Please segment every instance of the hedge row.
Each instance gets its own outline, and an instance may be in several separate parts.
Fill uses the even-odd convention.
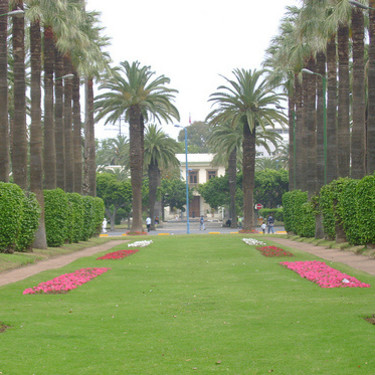
[[[259,216],[266,218],[270,215],[272,215],[276,221],[284,222],[283,221],[283,209],[281,208],[264,208],[260,210],[259,211]]]
[[[104,216],[104,204],[102,199],[89,196],[81,196],[75,193],[66,193],[60,189],[44,191],[45,207],[45,221],[47,242],[48,246],[60,246],[66,242],[73,242],[86,241],[91,237],[100,233],[102,221]],[[41,210],[34,193],[24,193],[18,185],[9,183],[0,182],[0,252],[11,253],[15,251],[25,251],[30,250],[38,227]]]
[[[299,235],[309,237],[314,237],[314,232],[312,229],[312,224],[315,219],[315,215],[322,214],[325,237],[329,239],[336,239],[339,241],[346,241],[354,245],[360,245],[375,244],[375,175],[369,175],[360,180],[356,180],[348,178],[340,178],[321,188],[319,195],[309,202],[307,200],[307,193],[296,191],[285,193],[283,197],[284,219],[285,228],[289,232],[293,232]]]

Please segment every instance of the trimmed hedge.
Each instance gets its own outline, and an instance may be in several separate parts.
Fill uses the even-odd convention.
[[[81,234],[84,228],[84,218],[85,210],[82,196],[77,193],[67,193],[67,195],[71,208],[70,212],[71,214],[70,220],[68,224],[69,230],[69,237],[68,239],[70,243],[74,242],[75,243],[80,242]]]
[[[33,242],[35,238],[35,234],[38,228],[41,209],[39,204],[34,193],[29,192],[24,195],[23,204],[23,211],[22,218],[20,224],[20,229],[17,237],[16,242],[15,250],[20,252],[25,251],[31,250]]]
[[[102,224],[105,212],[105,207],[103,199],[99,198],[100,197],[95,197],[93,202],[94,208],[93,217],[92,228],[92,232],[91,236],[98,236],[101,232],[102,228]]]
[[[0,252],[13,253],[17,239],[23,214],[23,208],[25,197],[21,188],[16,184],[0,182],[0,220],[1,224],[0,229]]]

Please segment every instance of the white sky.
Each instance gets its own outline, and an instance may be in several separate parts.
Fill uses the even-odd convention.
[[[278,27],[287,5],[298,5],[298,0],[233,0],[229,1],[219,0],[140,0],[132,1],[110,0],[86,0],[88,10],[100,10],[102,24],[105,28],[105,34],[111,38],[111,46],[108,50],[115,65],[124,60],[131,62],[138,60],[143,65],[149,65],[156,75],[165,75],[171,79],[170,87],[178,90],[175,104],[179,110],[181,119],[180,124],[184,126],[189,125],[189,112],[192,122],[204,120],[211,107],[207,101],[209,97],[224,82],[220,74],[230,78],[234,68],[259,69],[264,58],[265,51],[272,37],[278,34]],[[114,137],[118,134],[118,126],[97,124],[96,137],[100,139]],[[163,130],[175,138],[180,129],[163,124]],[[127,135],[127,126],[123,122],[122,133]]]

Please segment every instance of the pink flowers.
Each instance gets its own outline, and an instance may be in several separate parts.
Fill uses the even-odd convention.
[[[328,266],[324,262],[316,261],[298,261],[294,262],[281,262],[280,264],[285,266],[290,269],[296,272],[303,278],[305,278],[317,284],[323,288],[348,287],[358,287],[362,288],[366,287],[370,287],[370,285],[365,283],[361,283],[360,281],[353,277],[343,273]]]
[[[123,259],[123,258],[133,254],[139,251],[138,249],[133,249],[135,250],[121,250],[114,252],[108,253],[103,256],[97,258],[97,260],[119,259]]]
[[[255,248],[260,251],[262,255],[266,256],[267,257],[289,257],[293,256],[293,254],[281,248],[274,246],[265,246],[261,247],[259,246]]]
[[[66,293],[71,290],[74,289],[109,270],[111,268],[84,268],[71,273],[62,275],[46,282],[43,282],[32,288],[25,289],[23,294],[59,294]]]

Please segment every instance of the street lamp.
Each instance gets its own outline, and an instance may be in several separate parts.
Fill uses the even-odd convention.
[[[327,117],[326,96],[326,76],[316,72],[314,72],[308,69],[304,68],[301,71],[307,74],[319,76],[322,80],[323,100],[323,137],[324,159],[324,185],[328,184],[327,183]]]
[[[60,77],[55,78],[55,82],[57,80],[72,79],[74,78],[74,74],[73,73],[70,73],[66,74]]]
[[[187,128],[177,124],[173,125],[178,128],[183,128],[185,133],[185,148],[186,168],[186,205],[187,225],[187,234],[190,234],[190,230],[189,213],[189,194],[188,175],[188,152],[187,133]]]
[[[0,16],[9,16],[19,18],[23,17],[24,13],[24,10],[20,9],[18,9],[2,14],[0,14]]]
[[[349,0],[349,2],[350,4],[359,8],[361,8],[367,10],[375,10],[375,8],[372,8],[361,3],[357,1],[353,0]]]

